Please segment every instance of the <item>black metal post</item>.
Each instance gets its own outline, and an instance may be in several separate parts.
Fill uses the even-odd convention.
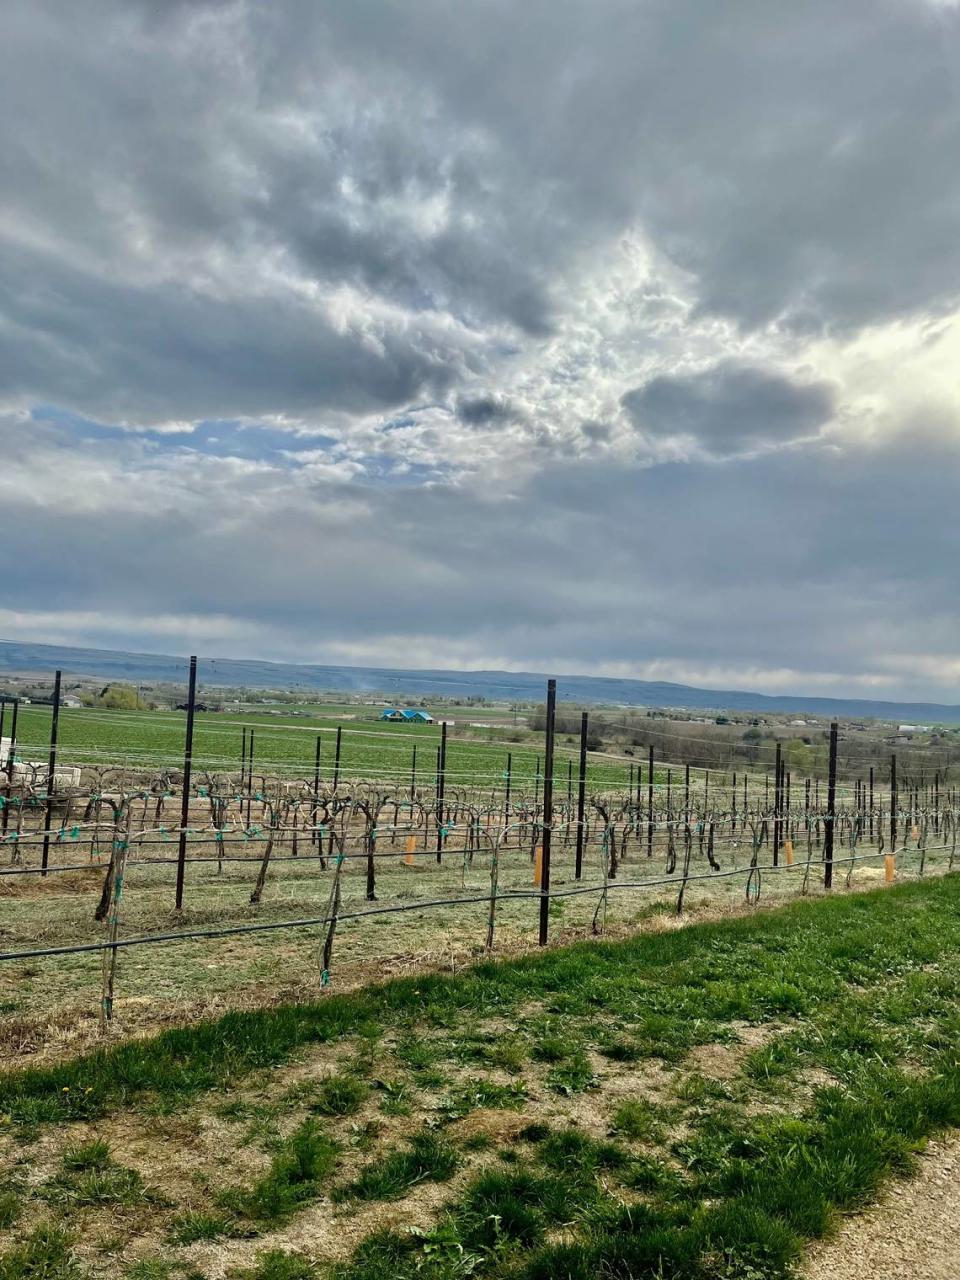
[[[772,845],[772,862],[774,867],[778,866],[779,860],[780,836],[781,765],[782,757],[782,747],[780,742],[776,742],[775,759],[774,806]]]
[[[837,755],[838,725],[836,721],[831,724],[830,733],[827,812],[824,818],[824,889],[832,888],[837,768]]]
[[[321,745],[322,739],[321,735],[317,733],[315,751],[315,768],[312,825],[311,842],[313,846],[319,846],[321,838],[317,830],[317,815],[319,804],[320,771],[321,763]]]
[[[335,745],[335,757],[334,766],[333,789],[337,790],[339,783],[342,749],[342,726],[338,726]]]
[[[654,829],[654,749],[652,745],[648,748],[648,815],[647,836],[647,854],[648,858],[652,857]]]
[[[447,724],[445,720],[441,726],[440,756],[439,760],[437,794],[437,839],[436,858],[438,865],[442,860],[442,855],[444,835],[443,828],[444,817],[445,777],[447,732]]]
[[[55,673],[53,697],[49,756],[46,789],[45,817],[41,864],[41,875],[46,877],[49,857],[50,826],[53,807],[53,794],[55,786],[55,774],[57,754],[62,671],[58,670]]]
[[[897,767],[896,754],[891,754],[891,774],[890,789],[891,801],[890,824],[890,854],[896,853],[897,826],[898,793],[897,780]]]
[[[251,727],[248,748],[248,771],[247,784],[248,806],[248,824],[251,818],[252,808],[252,803],[255,795],[254,786],[254,772],[253,774],[255,756],[254,747],[254,731]],[[261,817],[263,812],[261,808]]]
[[[182,791],[182,799],[175,899],[175,907],[178,911],[182,908],[189,815],[193,746],[194,723],[197,675],[197,656],[191,656],[190,664]]]
[[[577,812],[577,823],[575,865],[575,879],[582,879],[582,868],[584,844],[584,820],[586,781],[588,713],[583,711],[581,717]]]
[[[543,823],[541,837],[541,858],[539,934],[539,946],[546,945],[548,937],[550,874],[553,808],[554,737],[556,700],[556,679],[549,679],[547,689],[543,792]]]
[[[7,834],[10,810],[9,800],[12,795],[18,720],[19,699],[15,699],[13,703],[13,712],[11,722],[9,742],[10,743],[6,765],[7,779],[7,793],[8,803],[3,807],[2,826],[2,834]]]

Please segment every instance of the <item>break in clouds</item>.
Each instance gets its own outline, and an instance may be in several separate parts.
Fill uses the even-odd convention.
[[[212,3],[15,2],[6,6],[0,60],[0,432],[5,592],[0,635],[224,655],[616,673],[779,690],[958,699],[955,501],[960,433],[960,167],[960,8],[931,0],[855,0],[794,6],[603,0]]]

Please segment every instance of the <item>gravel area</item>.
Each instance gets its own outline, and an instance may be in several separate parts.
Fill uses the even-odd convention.
[[[930,1144],[922,1158],[915,1178],[892,1185],[880,1200],[863,1213],[844,1222],[833,1240],[812,1248],[801,1274],[804,1280],[956,1280],[960,1275],[960,1135]]]

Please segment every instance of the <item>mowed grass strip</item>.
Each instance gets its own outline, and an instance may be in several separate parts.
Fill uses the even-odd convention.
[[[608,943],[587,943],[507,961],[483,963],[459,975],[405,978],[309,1004],[241,1012],[97,1051],[57,1065],[9,1071],[0,1076],[0,1115],[13,1123],[30,1125],[92,1118],[119,1107],[144,1104],[173,1110],[205,1091],[233,1086],[255,1070],[281,1064],[304,1047],[380,1028],[410,1033],[431,1026],[471,1028],[482,1018],[507,1016],[534,1000],[558,1017],[617,1017],[630,1024],[638,1053],[673,1059],[698,1044],[721,1038],[724,1024],[810,1016],[853,986],[869,989],[960,952],[960,875],[858,895],[798,902],[767,913]],[[555,1085],[562,1089],[589,1083],[560,1072]]]

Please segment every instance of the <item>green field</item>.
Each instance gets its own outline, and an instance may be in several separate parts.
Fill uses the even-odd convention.
[[[410,781],[413,749],[416,745],[418,778],[422,781],[434,777],[441,732],[438,725],[393,725],[372,720],[338,719],[336,707],[307,717],[280,712],[197,713],[195,731],[194,767],[216,771],[237,769],[241,762],[243,727],[254,732],[255,773],[313,777],[317,735],[321,737],[321,772],[326,781],[333,777],[336,729],[342,724],[341,776],[406,783]],[[66,763],[178,768],[182,763],[186,718],[183,712],[111,711],[94,709],[64,710],[60,717],[60,760]],[[512,776],[515,786],[532,789],[542,746],[503,742],[506,729],[470,730],[469,738],[459,725],[448,731],[446,778],[449,785],[503,786],[508,751],[512,756]],[[21,707],[18,729],[18,753],[22,759],[45,760],[49,746],[51,713],[48,707]],[[593,785],[618,785],[627,783],[630,764],[593,755],[588,764],[588,782]],[[566,784],[569,760],[576,771],[577,746],[560,739],[557,745],[556,781]]]

